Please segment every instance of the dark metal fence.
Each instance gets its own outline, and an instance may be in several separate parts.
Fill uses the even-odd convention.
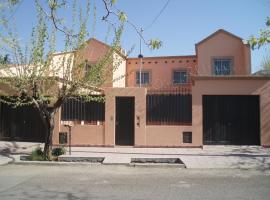
[[[147,125],[191,125],[192,121],[192,100],[191,91],[187,88],[172,88],[169,90],[152,90],[148,91],[146,98],[146,117]]]
[[[66,99],[61,108],[61,120],[64,121],[84,121],[84,123],[89,124],[97,124],[98,120],[100,122],[104,122],[105,120],[105,104],[104,102],[96,101],[85,101],[81,98],[77,97],[77,98],[72,97],[74,98],[70,98]]]
[[[37,142],[44,142],[46,134],[46,128],[43,123],[36,109],[32,106],[28,106],[13,108],[6,104],[0,102],[0,140],[16,141]]]

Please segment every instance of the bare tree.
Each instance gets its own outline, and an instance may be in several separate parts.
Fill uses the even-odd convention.
[[[9,26],[12,16],[22,1],[23,0],[5,0],[0,3],[0,28],[5,31],[0,33],[1,54],[10,54],[11,62],[0,62],[0,84],[7,86],[9,92],[0,90],[0,101],[5,103],[14,107],[25,106],[34,106],[38,112],[47,130],[44,148],[44,154],[47,160],[50,156],[53,131],[55,126],[55,115],[67,97],[78,96],[82,97],[87,101],[95,100],[96,101],[102,100],[102,97],[93,97],[92,94],[102,94],[101,87],[109,77],[110,79],[114,70],[118,65],[112,65],[112,59],[114,52],[120,52],[120,39],[125,23],[127,23],[137,30],[136,26],[129,21],[125,13],[114,8],[115,0],[103,0],[105,11],[102,20],[106,21],[114,30],[113,40],[108,50],[102,59],[101,59],[87,70],[87,63],[78,52],[85,47],[88,34],[88,30],[90,7],[90,1],[88,0],[83,8],[79,7],[78,1],[54,0],[50,0],[44,1],[34,0],[38,22],[33,29],[30,45],[26,45],[24,49],[20,44],[19,38],[13,28]],[[72,26],[67,26],[64,20],[59,15],[60,11],[65,12],[67,7],[72,8]],[[55,54],[57,34],[61,34],[65,45],[62,54]],[[144,42],[154,49],[160,47],[161,42],[157,40],[152,40]],[[10,16],[4,15],[7,13],[12,15]]]

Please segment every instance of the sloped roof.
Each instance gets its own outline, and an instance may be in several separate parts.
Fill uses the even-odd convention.
[[[202,40],[200,42],[196,43],[196,46],[201,44],[205,42],[216,35],[220,33],[224,33],[241,41],[242,43],[243,41],[243,39],[227,31],[223,29],[220,29],[218,30]]]
[[[92,41],[100,44],[106,47],[107,48],[111,48],[111,46],[95,38],[91,38],[87,40],[86,43],[88,43]],[[122,50],[116,50],[117,53],[124,58],[126,58],[126,54],[125,56],[121,51]]]

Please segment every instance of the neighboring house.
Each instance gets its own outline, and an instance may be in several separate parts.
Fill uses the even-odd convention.
[[[95,102],[87,103],[69,100],[64,103],[56,118],[56,125],[53,137],[53,145],[68,144],[68,131],[64,124],[73,122],[71,144],[75,146],[108,146],[125,145],[137,147],[199,147],[206,144],[261,145],[270,148],[270,77],[251,74],[250,48],[242,39],[224,30],[219,30],[195,45],[196,55],[178,56],[144,57],[141,64],[140,58],[128,58],[121,52],[116,52],[112,59],[112,65],[119,65],[108,82],[103,85],[104,93],[106,99],[105,103]],[[108,51],[109,46],[95,39],[90,39],[84,49],[76,53],[81,59],[94,64]]]
[[[253,74],[253,75],[264,76],[270,76],[270,69],[262,69],[264,70],[260,70],[254,73]]]

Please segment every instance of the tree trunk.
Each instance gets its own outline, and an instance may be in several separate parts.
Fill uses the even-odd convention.
[[[46,158],[49,158],[51,156],[52,144],[52,138],[55,125],[55,115],[56,111],[57,110],[53,109],[48,113],[50,114],[46,115],[47,127],[47,132],[45,140],[44,149],[44,154]]]
[[[33,101],[36,107],[37,108],[43,122],[47,129],[47,133],[45,139],[44,150],[43,152],[45,156],[47,159],[50,158],[51,154],[52,146],[52,138],[55,125],[55,115],[58,110],[62,104],[64,100],[64,97],[60,97],[52,107],[49,107],[47,103],[41,102],[43,103],[38,103],[34,98]]]

